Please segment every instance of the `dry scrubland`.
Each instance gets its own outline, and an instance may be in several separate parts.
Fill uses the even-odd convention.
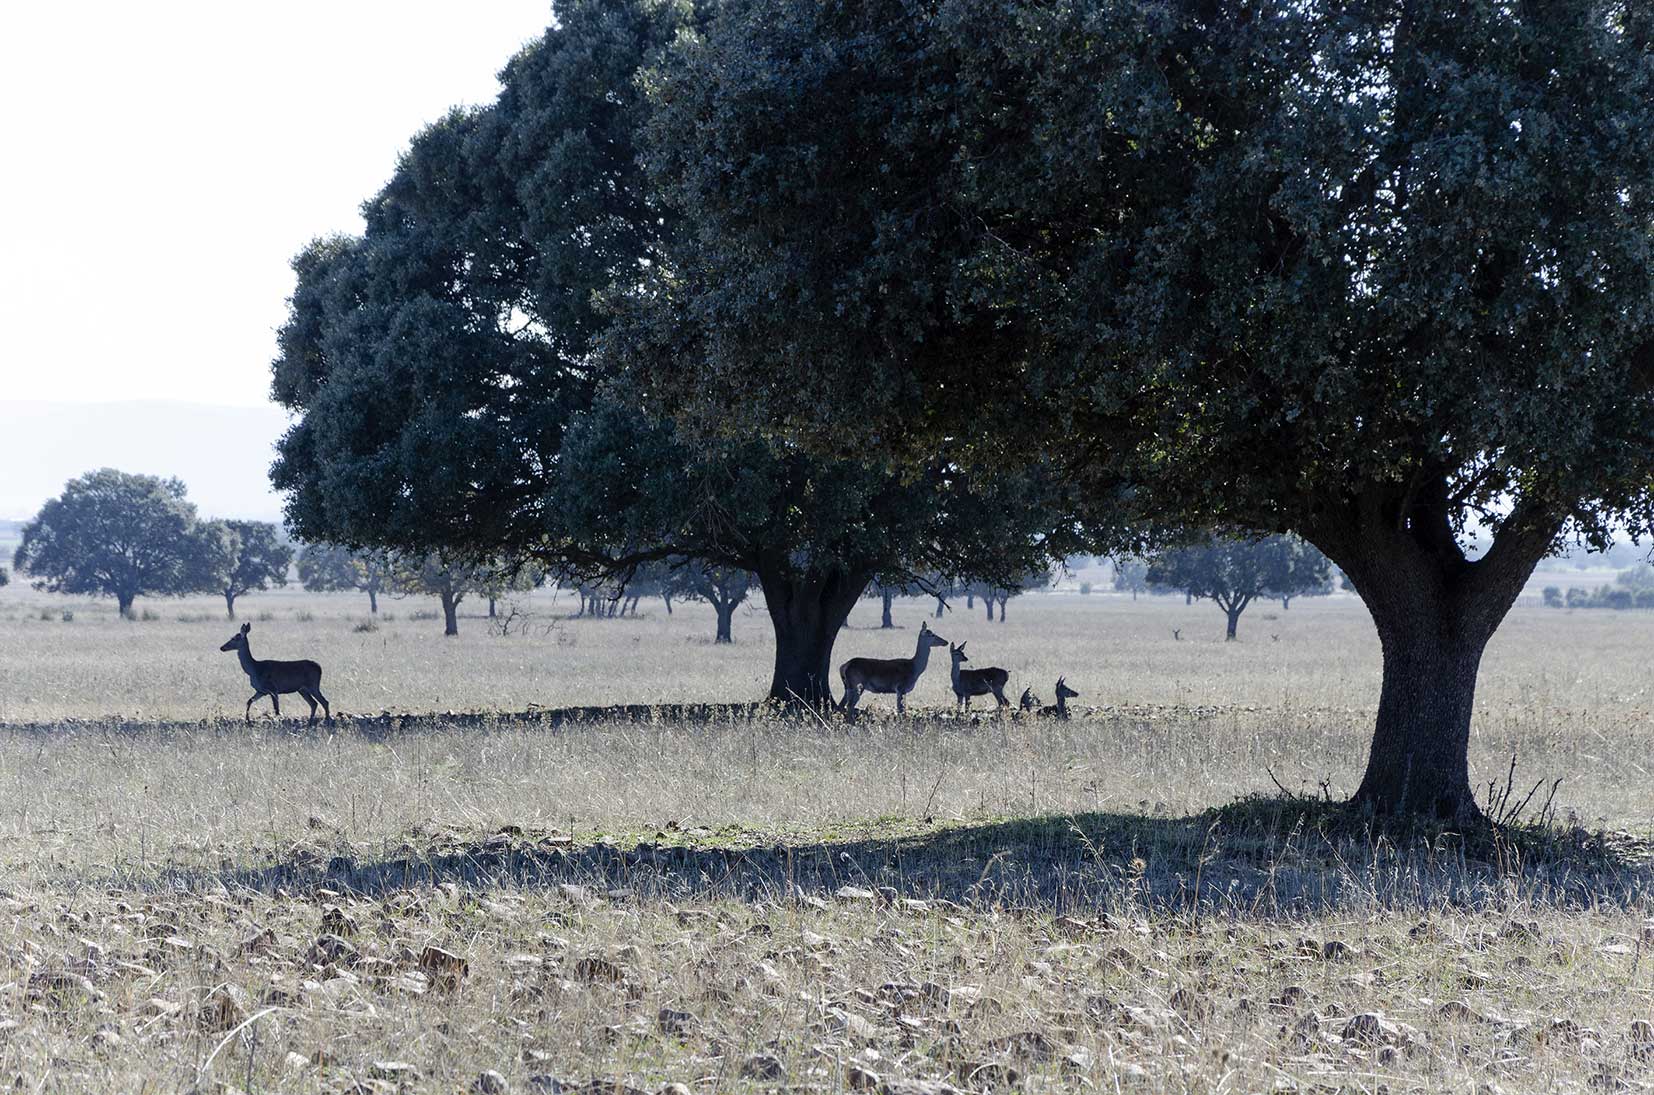
[[[1377,646],[1359,604],[1344,598],[1250,609],[1238,644],[1222,644],[1222,616],[1210,606],[1063,593],[1020,598],[1003,626],[959,609],[938,628],[1044,695],[1059,672],[1084,694],[1070,724],[946,718],[946,662],[939,659],[915,696],[924,717],[829,726],[721,711],[562,722],[439,713],[750,698],[768,681],[767,620],[742,612],[733,649],[713,647],[708,610],[646,602],[641,620],[557,621],[567,604],[531,598],[528,630],[501,638],[470,617],[454,641],[399,601],[376,632],[359,632],[366,598],[275,594],[245,599],[259,657],[316,656],[341,725],[304,733],[296,719],[240,726],[245,680],[219,645],[233,629],[209,601],[150,603],[159,619],[123,624],[107,605],[62,603],[12,586],[0,594],[0,1080],[26,1091],[401,1090],[507,1090],[851,1090],[1630,1090],[1654,1080],[1648,874],[1651,616],[1519,608],[1489,650],[1472,759],[1485,780],[1519,757],[1518,783],[1561,775],[1556,827],[1485,838],[1376,839],[1323,805],[1281,801],[1268,772],[1292,789],[1346,795],[1359,771],[1377,686]],[[877,630],[877,604],[863,603],[837,653],[907,653],[925,606],[901,603],[896,633]]]

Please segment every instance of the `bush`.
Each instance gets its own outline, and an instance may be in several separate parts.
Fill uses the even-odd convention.
[[[1580,608],[1589,607],[1590,601],[1590,594],[1585,590],[1578,587],[1570,587],[1566,594],[1566,607],[1571,608]]]
[[[1636,591],[1635,596],[1635,604],[1637,608],[1646,609],[1654,609],[1654,588],[1645,588]]]
[[[1082,582],[1079,587],[1079,591],[1081,595],[1090,595],[1093,588],[1092,583],[1088,582]]]
[[[352,629],[354,633],[373,633],[379,630],[378,624],[371,619],[366,619],[356,624]]]
[[[313,613],[307,610],[302,610],[296,614],[295,619],[298,622],[308,623],[314,621],[315,617]]]
[[[1616,610],[1626,610],[1632,608],[1634,604],[1634,597],[1631,591],[1626,589],[1616,589],[1605,592],[1603,600],[1606,607]]]
[[[1565,603],[1561,588],[1554,586],[1548,586],[1543,591],[1544,604],[1548,607],[1563,607]]]
[[[74,618],[74,614],[72,610],[63,610],[60,617],[61,621],[67,623],[73,622]]]

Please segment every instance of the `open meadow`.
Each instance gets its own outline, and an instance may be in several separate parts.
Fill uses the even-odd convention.
[[[1349,595],[1252,606],[1230,644],[1211,605],[1061,592],[1015,598],[1003,624],[958,604],[939,622],[921,599],[897,601],[895,631],[880,630],[877,601],[859,605],[834,654],[908,655],[922,619],[1049,701],[1058,674],[1081,692],[1071,722],[952,714],[945,657],[934,660],[905,721],[872,696],[876,717],[848,726],[733,707],[764,692],[771,646],[761,606],[737,613],[734,646],[714,646],[708,607],[645,601],[636,619],[569,619],[570,597],[525,596],[505,635],[469,600],[452,640],[424,602],[387,600],[370,628],[365,597],[278,592],[241,601],[258,657],[317,659],[338,722],[307,731],[297,697],[243,725],[246,678],[219,646],[235,629],[211,599],[140,602],[153,618],[117,621],[112,603],[50,597],[13,585],[0,593],[0,1078],[26,1091],[830,1091],[1147,1090],[1630,1090],[1654,1080],[1654,920],[1646,840],[1654,828],[1649,613],[1516,608],[1488,651],[1478,694],[1472,773],[1502,790],[1515,755],[1514,800],[1545,779],[1521,825],[1500,836],[1375,837],[1328,806],[1359,780],[1379,684],[1378,644],[1361,604]]]

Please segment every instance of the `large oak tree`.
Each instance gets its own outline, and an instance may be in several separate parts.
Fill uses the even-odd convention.
[[[687,4],[583,1],[560,6],[558,25],[506,66],[499,100],[484,109],[455,112],[418,135],[385,189],[366,205],[363,236],[317,241],[294,262],[298,280],[274,369],[274,397],[301,417],[281,442],[272,480],[288,494],[288,523],[299,537],[465,562],[531,557],[558,574],[622,577],[634,566],[678,556],[752,571],[762,587],[777,639],[771,697],[817,705],[828,699],[833,638],[874,573],[939,571],[994,579],[1071,549],[1072,524],[1038,503],[1033,477],[1000,476],[979,484],[952,472],[943,447],[912,471],[892,471],[840,453],[824,459],[779,440],[685,442],[674,424],[676,406],[631,383],[597,348],[619,312],[628,316],[649,273],[674,268],[680,229],[640,165],[636,138],[649,110],[636,74],[696,20]]]
[[[1172,0],[1157,4],[1052,5],[1028,0],[840,0],[784,6],[733,0],[654,73],[647,159],[695,245],[652,285],[639,336],[653,385],[703,425],[763,428],[820,452],[874,452],[911,464],[946,440],[983,467],[1055,459],[1096,491],[1129,483],[1142,515],[1182,526],[1293,530],[1328,554],[1363,596],[1381,639],[1384,667],[1370,757],[1355,800],[1379,812],[1475,820],[1467,750],[1481,652],[1538,561],[1570,534],[1601,545],[1615,526],[1649,530],[1654,484],[1654,13],[1624,0],[1510,4],[1448,0]]]

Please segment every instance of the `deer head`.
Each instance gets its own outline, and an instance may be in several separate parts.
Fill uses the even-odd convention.
[[[1019,701],[1019,708],[1025,711],[1035,709],[1042,705],[1041,699],[1032,693],[1031,687],[1025,689]]]
[[[949,645],[947,640],[930,630],[927,623],[922,623],[919,638],[922,645],[934,647]]]
[[[956,646],[950,645],[950,653],[955,663],[961,663],[969,660],[965,652],[966,643],[962,642]]]
[[[221,651],[227,652],[247,648],[247,636],[250,631],[250,623],[244,623],[239,632],[234,635],[220,647]]]
[[[1065,679],[1060,677],[1056,683],[1056,691],[1059,698],[1078,698],[1080,694],[1066,685]]]

